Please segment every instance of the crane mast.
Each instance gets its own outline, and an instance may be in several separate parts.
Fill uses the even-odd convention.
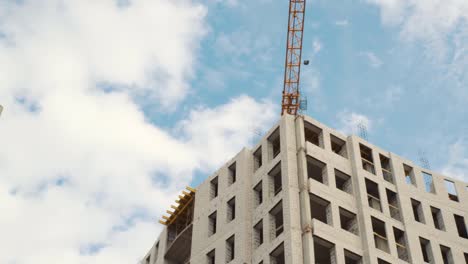
[[[288,27],[286,51],[284,81],[284,85],[282,97],[282,115],[286,113],[292,115],[296,115],[298,111],[300,102],[300,93],[299,89],[302,46],[306,0],[290,0],[289,7],[289,14]]]

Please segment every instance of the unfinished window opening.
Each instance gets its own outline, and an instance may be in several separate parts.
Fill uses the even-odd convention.
[[[396,193],[388,189],[386,189],[387,200],[389,205],[389,209],[391,217],[397,220],[401,221],[400,211],[399,206],[398,198]]]
[[[411,198],[411,202],[414,218],[417,222],[424,223],[425,223],[424,215],[421,202]]]
[[[213,199],[217,197],[218,195],[218,177],[216,176],[215,178],[210,181],[210,198]]]
[[[449,199],[453,201],[459,202],[459,200],[458,196],[454,182],[448,180],[444,180],[445,185],[447,190]]]
[[[443,245],[440,245],[440,248],[443,261],[443,264],[454,264],[453,256],[452,255],[451,250],[450,248]]]
[[[323,148],[323,134],[322,129],[321,129],[318,127],[307,122],[304,122],[304,128],[305,138],[306,142],[309,142],[313,144],[322,148]]]
[[[335,176],[335,180],[336,188],[341,190],[347,193],[352,194],[352,187],[351,176],[348,175],[336,169],[334,170]]]
[[[253,155],[254,159],[254,171],[256,171],[258,169],[262,166],[262,148],[261,145],[254,153]]]
[[[393,227],[393,232],[395,240],[397,252],[399,259],[406,261],[410,260],[409,259],[408,253],[406,240],[404,231],[401,230],[397,228]]]
[[[254,238],[253,236],[254,243],[254,247],[256,248],[263,244],[263,220],[260,220],[254,227]]]
[[[385,223],[377,218],[371,217],[372,226],[373,230],[375,246],[376,248],[388,253],[389,253],[389,248],[388,241],[386,233]]]
[[[156,262],[158,257],[159,251],[159,242],[158,242],[155,247],[155,255],[154,258]]]
[[[270,188],[272,195],[270,196],[276,196],[282,189],[282,180],[281,167],[281,163],[279,163],[268,173],[270,180]]]
[[[337,263],[336,258],[335,245],[332,243],[328,241],[317,236],[313,236],[314,245],[315,259],[315,263],[333,264]]]
[[[275,158],[280,152],[281,151],[280,144],[280,135],[279,128],[278,128],[269,136],[268,141],[268,149],[270,160]]]
[[[282,233],[284,229],[283,224],[283,212],[282,203],[281,201],[271,209],[269,213],[270,217],[271,229],[270,227],[271,237],[273,239],[277,237]]]
[[[358,235],[358,226],[356,214],[349,211],[340,207],[339,206],[339,211],[341,228],[356,235]]]
[[[404,171],[405,175],[405,180],[407,184],[416,185],[415,177],[414,176],[414,172],[413,168],[405,164],[403,164]]]
[[[330,139],[332,151],[337,154],[345,158],[348,158],[347,150],[345,141],[331,134],[330,135]]]
[[[435,193],[434,183],[433,182],[433,178],[431,174],[424,172],[422,172],[425,188],[426,192]]]
[[[378,259],[378,264],[392,264],[379,258]]]
[[[145,260],[145,264],[151,264],[151,254],[147,256]]]
[[[465,262],[468,263],[468,253],[464,253]]]
[[[284,245],[282,242],[281,244],[270,253],[270,263],[273,264],[285,264],[286,262],[285,263]]]
[[[326,164],[316,159],[309,156],[307,156],[307,169],[308,177],[313,179],[324,184],[328,184],[328,181]]]
[[[373,174],[375,174],[375,168],[371,149],[361,144],[360,145],[360,152],[361,156],[362,164],[363,169]]]
[[[459,236],[463,238],[468,239],[467,229],[464,217],[459,215],[456,215],[455,213],[454,217],[456,224]]]
[[[427,263],[434,263],[434,262],[430,241],[421,237],[419,237],[422,254],[423,256],[423,260]]]
[[[210,236],[216,233],[217,227],[217,213],[216,211],[209,215],[208,220],[209,220],[208,227],[208,235]]]
[[[262,204],[263,200],[262,181],[260,181],[254,188],[254,200],[255,206]]]
[[[378,188],[378,184],[368,179],[365,180],[366,184],[366,187],[368,199],[368,202],[370,207],[380,211],[382,211],[380,197]]]
[[[233,260],[234,260],[235,256],[235,237],[233,234],[231,237],[226,240],[226,263],[228,263]]]
[[[345,249],[344,250],[345,264],[361,264],[362,262],[362,257],[352,252]]]
[[[393,179],[393,175],[390,164],[390,159],[387,157],[381,154],[379,154],[382,172],[383,178],[388,182],[393,184],[394,183]]]
[[[227,221],[229,222],[235,219],[236,215],[236,206],[235,197],[232,197],[227,203]]]
[[[210,264],[215,264],[215,249],[211,250],[208,254],[207,252],[206,258],[207,256],[207,263]]]
[[[228,169],[228,184],[230,185],[236,182],[236,163],[233,163]]]
[[[445,228],[442,213],[440,209],[436,208],[431,206],[431,213],[434,225],[435,228],[441,230],[445,230]]]
[[[310,203],[311,213],[312,219],[316,219],[324,223],[332,225],[332,218],[331,220],[332,214],[331,209],[330,202],[320,197],[313,194],[310,194]]]

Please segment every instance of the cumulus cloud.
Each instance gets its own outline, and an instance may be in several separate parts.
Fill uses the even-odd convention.
[[[349,21],[345,19],[346,20],[339,20],[335,21],[335,25],[341,27],[345,27],[349,25]]]
[[[382,66],[383,64],[382,60],[374,53],[369,51],[365,52],[361,52],[359,55],[365,58],[367,58],[366,59],[371,67],[376,68],[378,68]]]
[[[451,145],[450,144],[448,156],[448,161],[446,165],[442,167],[441,172],[443,174],[460,180],[468,183],[468,139],[466,138],[464,139],[460,139]]]
[[[142,98],[165,110],[169,108],[176,109],[189,93],[189,81],[195,71],[197,47],[206,30],[204,23],[205,8],[189,1],[142,0],[123,3],[109,0],[99,1],[49,1],[9,1],[0,3],[0,97],[5,108],[0,119],[0,196],[2,212],[9,212],[0,216],[0,246],[5,254],[0,254],[0,263],[135,263],[156,238],[160,228],[156,223],[157,217],[183,187],[190,183],[194,171],[207,172],[251,140],[254,135],[247,133],[247,128],[253,120],[266,129],[273,121],[275,110],[271,103],[256,101],[246,96],[241,96],[213,109],[204,107],[196,109],[172,128],[162,128],[150,123],[138,103]],[[213,155],[207,160],[206,149]]]
[[[338,130],[347,135],[359,135],[360,131],[358,126],[363,126],[365,127],[367,131],[371,131],[373,123],[371,119],[365,115],[349,111],[342,111],[337,115],[338,125]]]

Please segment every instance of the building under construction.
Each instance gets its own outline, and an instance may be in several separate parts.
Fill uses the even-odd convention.
[[[295,115],[283,115],[280,120],[253,149],[244,149],[195,189],[187,188],[160,222],[166,226],[143,260],[143,264],[220,264],[224,263],[241,264],[287,264],[332,263],[344,264],[367,263],[444,263],[459,264],[468,263],[468,237],[467,230],[468,208],[468,184],[420,167],[408,160],[373,145],[358,136],[345,136],[307,116]]]

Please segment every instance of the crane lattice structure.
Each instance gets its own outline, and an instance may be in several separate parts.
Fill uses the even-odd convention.
[[[289,14],[288,27],[286,51],[284,81],[284,85],[282,97],[282,115],[286,113],[293,115],[297,114],[300,104],[300,93],[299,89],[302,49],[302,45],[306,0],[290,0],[289,7]]]

